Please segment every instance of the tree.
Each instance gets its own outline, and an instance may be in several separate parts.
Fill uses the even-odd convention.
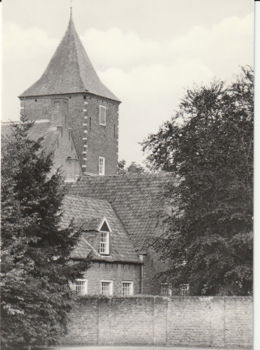
[[[126,165],[126,161],[124,160],[122,160],[118,162],[118,174],[123,175],[127,175],[125,174],[131,175],[133,174],[138,175],[143,174],[147,171],[141,165],[136,163],[137,162],[131,162],[131,163],[127,168]]]
[[[172,120],[165,123],[156,134],[150,135],[143,143],[144,150],[149,153],[148,161],[155,168],[174,172],[178,183],[167,188],[165,194],[169,203],[173,204],[172,215],[164,218],[166,227],[165,234],[154,245],[164,259],[170,259],[171,265],[166,278],[176,287],[182,283],[189,283],[193,295],[247,295],[252,293],[252,253],[253,247],[252,238],[253,192],[253,98],[254,94],[253,73],[251,67],[245,67],[235,81],[228,85],[221,82],[214,82],[210,85],[188,90]]]
[[[71,307],[72,295],[68,284],[69,280],[73,281],[88,266],[88,262],[74,263],[70,261],[70,254],[78,239],[80,233],[71,225],[67,228],[61,228],[60,221],[62,215],[61,206],[65,190],[60,172],[50,175],[52,164],[52,155],[46,155],[41,146],[41,140],[35,141],[28,139],[28,133],[32,125],[23,118],[21,122],[12,126],[9,137],[2,142],[2,180],[1,184],[2,196],[2,260],[1,283],[2,301],[1,305],[2,321],[2,345],[15,346],[55,343],[59,337],[66,331],[67,314]]]

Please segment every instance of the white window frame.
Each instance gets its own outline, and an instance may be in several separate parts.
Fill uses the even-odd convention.
[[[161,287],[160,294],[162,296],[171,296],[172,294],[172,290],[169,284],[170,283],[163,282],[165,283],[161,283]],[[162,293],[163,288],[165,288],[164,291],[165,289],[166,293]]]
[[[102,105],[99,105],[99,125],[105,126],[107,125],[106,121],[107,107]],[[102,111],[104,111],[104,120],[102,120]]]
[[[99,175],[104,176],[105,174],[105,157],[99,156],[98,163],[98,171]],[[100,162],[102,161],[102,168]]]
[[[100,244],[99,253],[102,255],[109,255],[109,235],[110,233],[106,231],[100,231]],[[102,240],[102,237],[104,237],[104,240]]]
[[[113,281],[111,280],[101,280],[100,283],[100,294],[103,295],[108,296],[112,296],[113,294]],[[109,294],[103,294],[102,291],[103,293],[102,287],[102,283],[109,283]]]
[[[122,281],[122,295],[125,296],[132,296],[134,294],[133,281]],[[124,295],[124,284],[129,284],[130,286],[130,293],[128,295]]]
[[[79,295],[87,295],[88,291],[88,280],[86,279],[76,279],[74,284],[75,286],[75,292]],[[83,291],[79,292],[78,290],[77,292],[77,282],[83,282]]]
[[[99,226],[98,230],[100,233],[100,238],[99,253],[102,255],[109,255],[110,253],[110,237],[111,229],[106,218],[103,218],[103,219],[100,225]],[[102,231],[101,229],[104,223],[106,223],[107,227],[108,227],[108,231]],[[102,235],[106,235],[105,240],[106,241],[102,241]],[[103,247],[103,242],[104,244],[104,251],[102,247]]]
[[[189,295],[190,291],[190,285],[187,283],[183,283],[185,284],[180,284],[179,288],[180,292],[181,297],[182,296]]]

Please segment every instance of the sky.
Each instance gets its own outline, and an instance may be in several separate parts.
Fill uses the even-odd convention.
[[[208,83],[214,79],[223,79],[230,82],[239,72],[242,65],[253,64],[253,46],[254,42],[253,29],[253,8],[254,4],[252,0],[220,0],[216,1],[202,0],[72,0],[74,23],[86,50],[101,79],[122,102],[120,106],[119,143],[119,159],[141,163],[144,159],[140,142],[150,134],[156,132],[162,123],[170,119],[177,107],[187,88]],[[70,0],[3,0],[3,27],[2,92],[2,121],[19,120],[19,101],[17,96],[40,78],[68,26]]]

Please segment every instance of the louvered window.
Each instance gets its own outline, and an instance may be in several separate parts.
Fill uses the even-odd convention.
[[[101,105],[99,107],[99,124],[103,126],[106,126],[106,107]]]

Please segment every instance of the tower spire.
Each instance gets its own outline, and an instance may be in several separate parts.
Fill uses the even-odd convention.
[[[72,0],[70,0],[70,19],[72,19]]]

